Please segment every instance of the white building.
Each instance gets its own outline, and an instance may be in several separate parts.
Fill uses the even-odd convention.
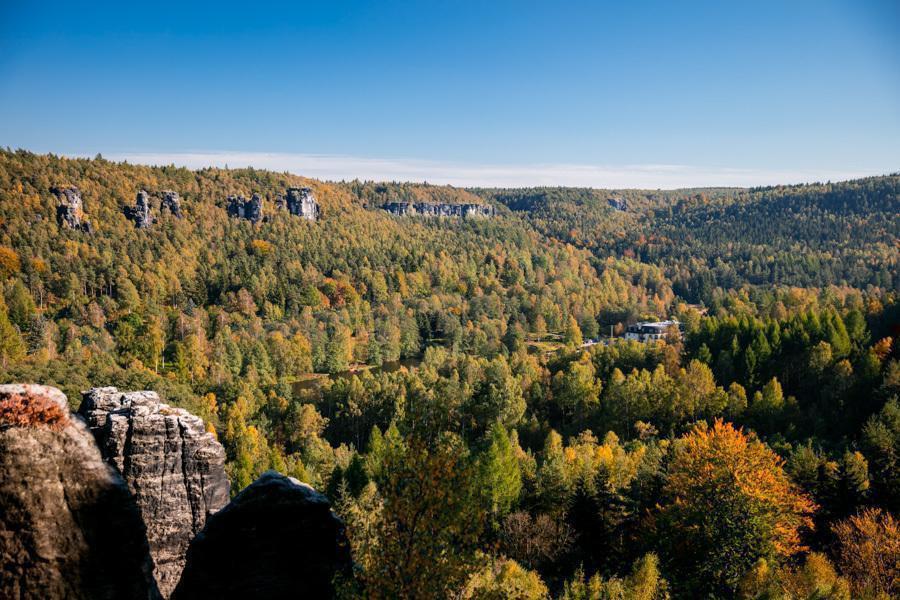
[[[649,321],[636,323],[628,327],[624,335],[625,339],[646,342],[664,339],[671,328],[676,327],[680,328],[680,323],[676,320],[668,320],[664,321],[652,322]]]

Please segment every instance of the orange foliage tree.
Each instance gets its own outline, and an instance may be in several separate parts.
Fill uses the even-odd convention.
[[[801,532],[812,527],[811,515],[817,507],[789,479],[783,468],[783,461],[767,446],[754,436],[718,419],[711,428],[702,424],[683,437],[675,447],[664,491],[667,503],[661,508],[659,521],[668,550],[666,554],[671,568],[680,575],[679,581],[695,594],[701,591],[722,595],[732,595],[740,578],[761,558],[777,562],[805,549],[801,541]]]
[[[0,276],[4,279],[16,274],[21,270],[21,261],[18,253],[11,248],[4,246],[0,246]]]

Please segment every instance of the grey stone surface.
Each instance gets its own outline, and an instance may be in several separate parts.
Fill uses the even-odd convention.
[[[390,202],[381,207],[388,212],[400,216],[450,217],[461,217],[465,218],[478,217],[492,217],[496,214],[494,207],[486,204],[457,204],[420,202],[416,203],[404,202]]]
[[[263,217],[262,200],[258,194],[254,194],[250,200],[242,196],[229,196],[227,200],[228,202],[227,211],[230,216],[249,220],[254,223],[261,221]]]
[[[140,229],[149,228],[155,220],[151,214],[150,195],[144,190],[140,190],[137,194],[134,206],[126,206],[123,210],[126,217],[134,222],[136,227]]]
[[[17,384],[0,386],[0,402],[14,395],[26,398],[28,402],[54,402],[66,413],[67,417],[56,429],[40,424],[25,426],[0,426],[0,598],[151,599],[159,597],[152,573],[152,564],[140,514],[132,496],[119,474],[103,460],[91,434],[80,419],[70,416],[66,398],[57,388]]]
[[[123,392],[111,387],[91,389],[85,393],[79,412],[86,420],[104,458],[118,469],[134,496],[144,521],[156,578],[161,594],[167,598],[179,580],[190,541],[203,528],[209,515],[222,508],[228,502],[229,483],[224,470],[225,454],[223,447],[205,428],[202,420],[186,411],[163,404],[153,391]]]
[[[165,190],[161,192],[162,197],[160,210],[164,211],[168,210],[172,215],[179,219],[183,217],[181,206],[181,201],[178,193],[171,190]]]
[[[288,210],[290,214],[314,221],[318,219],[320,211],[319,206],[314,197],[311,188],[288,188],[285,201]]]
[[[78,188],[73,186],[57,187],[51,188],[51,192],[57,197],[57,220],[60,225],[72,229],[84,231],[90,233],[92,230],[90,223],[85,219],[82,196]]]
[[[620,198],[608,198],[607,202],[610,207],[616,210],[621,211],[627,211],[627,200]]]
[[[326,497],[307,485],[270,470],[235,497],[230,504],[209,519],[204,529],[191,544],[182,578],[172,596],[173,600],[199,599],[288,598],[329,598],[333,595],[332,583],[336,573],[347,573],[351,566],[349,546],[343,522],[335,516]]]

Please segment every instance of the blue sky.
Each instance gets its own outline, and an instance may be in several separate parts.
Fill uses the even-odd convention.
[[[498,1],[229,3],[123,2],[61,3],[0,0],[0,144],[43,152],[108,156],[152,163],[255,165],[325,178],[420,179],[458,184],[518,185],[550,183],[618,187],[676,187],[687,185],[783,183],[900,171],[900,3],[895,1],[615,2],[502,2]]]

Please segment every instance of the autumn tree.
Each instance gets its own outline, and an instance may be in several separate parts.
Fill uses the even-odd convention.
[[[635,561],[630,574],[626,578],[613,577],[606,580],[597,573],[587,580],[583,570],[579,568],[572,579],[565,583],[560,600],[604,600],[608,599],[635,600],[667,600],[669,596],[669,583],[660,574],[658,557],[654,554],[650,553]]]
[[[869,508],[836,524],[833,529],[839,541],[838,548],[838,563],[842,572],[850,579],[855,597],[864,598],[893,598],[900,594],[900,524],[891,514],[878,509]]]
[[[450,592],[459,590],[475,568],[475,550],[484,521],[476,497],[474,465],[460,439],[446,434],[431,445],[419,439],[391,443],[384,451],[377,485],[384,499],[383,520],[380,526],[378,556],[370,571],[365,574],[368,593],[375,598],[428,599],[446,598]]]
[[[520,600],[544,600],[549,594],[547,587],[536,572],[527,570],[513,560],[509,559],[491,561],[471,578],[462,593],[461,598],[465,600],[505,600],[513,598]]]
[[[738,586],[737,597],[747,600],[791,600],[795,599],[816,600],[851,600],[851,594],[848,581],[837,573],[836,569],[824,554],[813,552],[806,557],[802,564],[773,567],[764,559],[760,559],[743,577]]]
[[[340,323],[334,323],[332,327],[325,351],[325,363],[324,368],[329,373],[337,373],[348,370],[352,353],[352,344],[351,333],[347,327]]]
[[[711,427],[699,426],[678,441],[672,457],[664,490],[666,499],[657,516],[667,561],[683,590],[730,595],[734,593],[741,577],[761,558],[778,562],[803,550],[802,533],[812,526],[811,515],[816,507],[789,479],[783,468],[783,460],[755,437],[718,420]]]
[[[581,329],[576,319],[572,316],[570,316],[567,322],[563,336],[563,340],[566,345],[578,347],[583,343],[583,338]]]
[[[565,370],[557,372],[552,381],[553,398],[556,405],[562,413],[566,423],[582,422],[587,418],[598,408],[602,384],[596,377],[594,365],[586,355],[578,360],[572,361]]]
[[[14,249],[4,246],[0,246],[0,278],[6,279],[20,271],[21,267],[21,260],[19,255]]]
[[[478,435],[489,430],[495,422],[499,422],[505,427],[515,427],[520,421],[525,411],[525,400],[519,382],[512,374],[507,360],[501,356],[489,362],[484,369],[484,376],[478,384],[466,408],[466,413],[472,417],[472,426]]]

